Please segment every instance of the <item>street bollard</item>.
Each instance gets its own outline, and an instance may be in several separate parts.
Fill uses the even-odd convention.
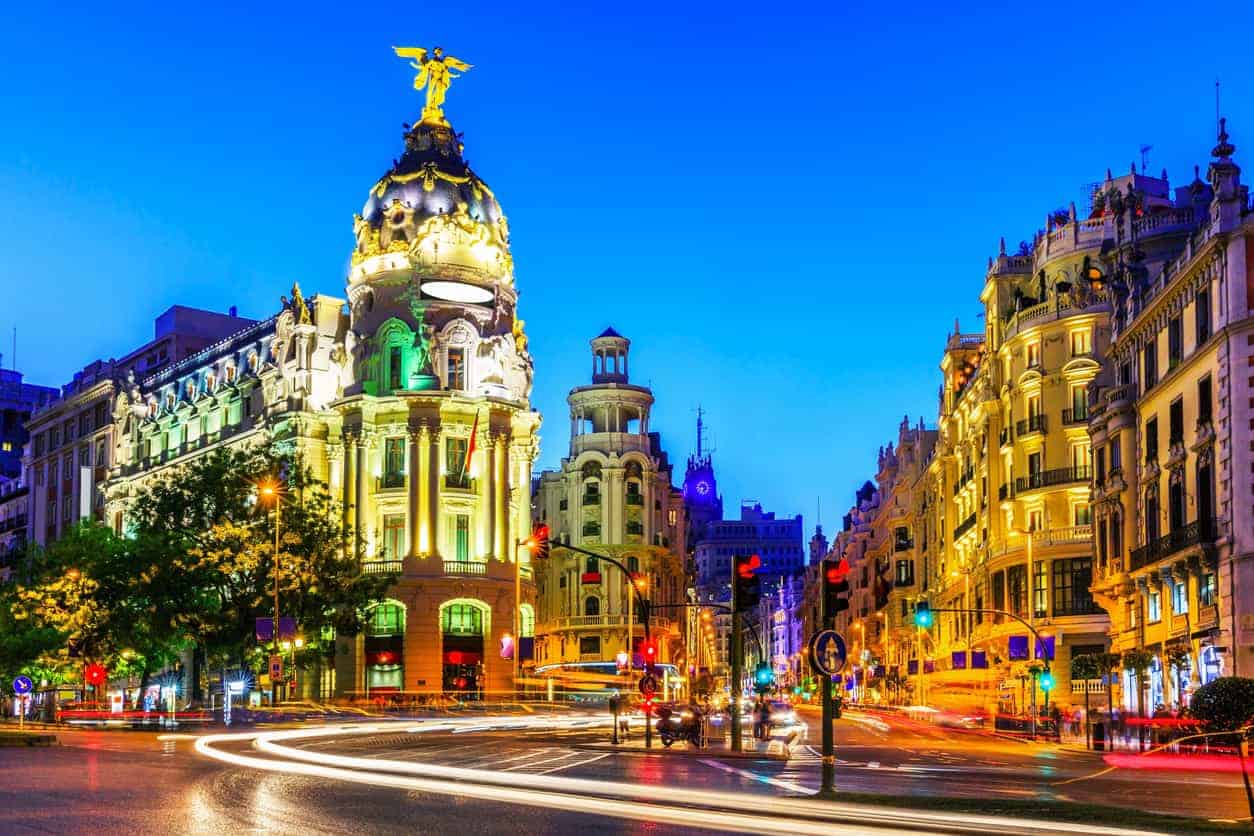
[[[619,726],[620,698],[616,695],[610,697],[609,705],[612,715],[612,744],[618,745],[620,742],[618,735]]]

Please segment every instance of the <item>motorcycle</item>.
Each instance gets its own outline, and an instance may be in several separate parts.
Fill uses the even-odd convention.
[[[686,708],[677,711],[667,707],[660,707],[656,710],[657,716],[656,730],[664,747],[670,747],[676,740],[685,741],[698,748],[702,747],[702,718],[701,713],[690,708]]]

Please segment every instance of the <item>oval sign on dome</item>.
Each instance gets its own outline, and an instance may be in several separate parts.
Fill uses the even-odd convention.
[[[439,299],[454,302],[470,304],[481,304],[490,302],[494,299],[494,295],[490,290],[471,284],[460,282],[439,280],[423,282],[420,287],[423,294]]]

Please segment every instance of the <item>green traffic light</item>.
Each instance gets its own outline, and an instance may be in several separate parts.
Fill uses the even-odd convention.
[[[919,603],[916,607],[914,618],[915,624],[920,627],[930,627],[932,624],[932,613],[929,607],[925,604]]]
[[[1054,685],[1054,680],[1051,673],[1045,672],[1040,677],[1040,687],[1045,691],[1051,690]]]

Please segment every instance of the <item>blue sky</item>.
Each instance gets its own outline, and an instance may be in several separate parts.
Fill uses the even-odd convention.
[[[1083,199],[1083,185],[1126,167],[1150,143],[1150,168],[1183,185],[1214,143],[1214,80],[1219,77],[1238,159],[1254,177],[1254,75],[1249,68],[1254,12],[1234,3],[1217,19],[1195,3],[1021,5],[640,3],[608,8],[467,2],[386,7],[343,4],[67,4],[6,10],[0,26],[0,300],[0,345],[9,364],[9,330],[19,328],[18,364],[32,382],[60,384],[95,357],[119,356],[149,337],[153,317],[175,303],[264,316],[295,279],[307,290],[341,295],[351,242],[351,217],[401,147],[400,127],[421,109],[407,65],[390,53],[391,44],[436,45],[476,65],[451,91],[446,109],[476,170],[493,187],[510,218],[519,287],[537,364],[535,404],[544,414],[542,467],[555,464],[568,445],[565,394],[589,376],[588,339],[610,324],[633,340],[632,376],[656,390],[654,419],[680,477],[694,442],[695,407],[704,404],[716,443],[716,465],[728,509],[749,498],[812,523],[818,497],[830,531],[905,413],[935,421],[939,352],[956,316],[977,331],[983,269],[1001,234],[1011,242],[1030,237],[1050,209]]]

